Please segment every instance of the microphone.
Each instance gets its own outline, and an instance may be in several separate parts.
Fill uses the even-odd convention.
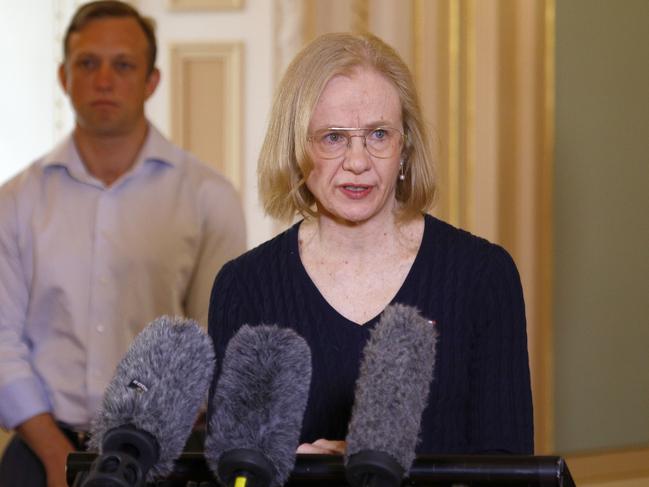
[[[264,487],[284,485],[294,465],[311,379],[311,353],[306,341],[291,329],[263,325],[252,327],[244,324],[228,343],[223,361],[220,376],[212,398],[213,408],[205,444],[205,459],[221,483],[227,486],[248,487]]]
[[[91,426],[90,448],[99,449],[100,454],[92,465],[88,476],[82,486],[87,487],[111,486],[122,487],[141,486],[157,477],[165,476],[172,472],[175,459],[179,457],[187,441],[200,408],[206,397],[215,367],[215,358],[212,341],[196,322],[185,318],[162,316],[153,321],[138,334],[117,367],[115,374],[105,392],[102,405]]]
[[[346,477],[351,486],[397,487],[415,459],[415,450],[419,434],[422,413],[426,406],[434,365],[437,334],[433,322],[423,318],[415,308],[399,304],[395,304],[386,308],[372,333],[364,349],[346,441]]]

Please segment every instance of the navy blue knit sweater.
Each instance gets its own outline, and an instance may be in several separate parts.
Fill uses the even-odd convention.
[[[511,258],[502,248],[426,215],[422,244],[406,280],[392,301],[414,306],[428,319],[435,321],[439,333],[436,364],[427,407],[423,415],[418,454],[533,453],[532,406],[524,305],[519,275]],[[300,260],[298,246],[298,223],[283,233],[225,265],[217,276],[212,292],[209,317],[209,332],[214,342],[219,368],[228,341],[241,325],[275,324],[292,328],[305,338],[312,351],[313,377],[301,435],[301,442],[312,442],[319,438],[345,439],[362,350],[370,331],[378,321],[378,316],[361,326],[347,320],[328,304],[309,277]]]

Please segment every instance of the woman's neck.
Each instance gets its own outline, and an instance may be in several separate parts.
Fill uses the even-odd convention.
[[[415,250],[419,247],[421,234],[423,227],[423,217],[418,217],[404,221],[398,221],[395,214],[391,213],[385,217],[355,224],[340,223],[326,216],[320,216],[305,220],[300,230],[300,237],[301,247],[308,246],[314,251],[317,247],[318,253],[331,256],[344,255],[348,258],[355,256],[361,256],[366,257]]]
[[[354,323],[363,324],[382,311],[395,296],[403,284],[414,262],[421,244],[424,231],[424,219],[422,215],[403,222],[393,219],[382,222],[375,221],[351,226],[338,224],[322,216],[304,221],[299,229],[299,250],[302,263],[307,273],[323,297],[338,313]]]

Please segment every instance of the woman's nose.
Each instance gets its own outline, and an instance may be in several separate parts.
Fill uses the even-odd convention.
[[[365,143],[365,139],[363,135],[352,135],[349,139],[349,143],[343,164],[343,169],[356,173],[361,173],[369,169],[371,165],[370,157],[371,157],[366,148]]]

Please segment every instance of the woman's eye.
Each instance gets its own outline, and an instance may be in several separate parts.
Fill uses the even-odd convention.
[[[388,131],[385,129],[376,129],[372,131],[371,135],[373,139],[380,140],[387,138],[388,138]]]
[[[344,141],[344,136],[342,134],[335,132],[332,132],[325,134],[322,139],[325,143],[330,144],[338,144]]]

